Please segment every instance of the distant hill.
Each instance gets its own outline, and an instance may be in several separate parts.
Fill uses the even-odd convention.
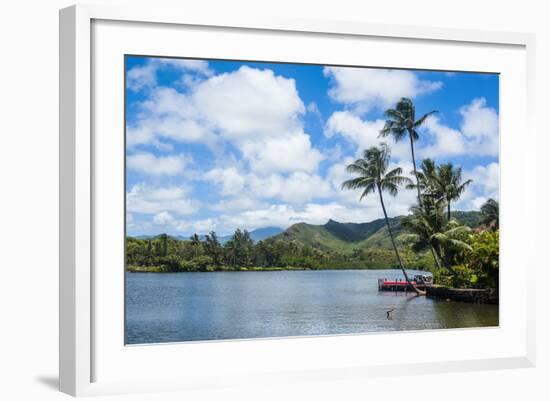
[[[305,223],[297,223],[284,230],[277,227],[269,227],[261,228],[250,231],[251,238],[256,242],[270,238],[288,241],[294,241],[304,246],[309,246],[324,251],[333,251],[348,254],[358,249],[391,249],[391,241],[383,218],[364,223],[343,223],[330,219],[325,225],[316,225]],[[455,211],[451,213],[455,219],[472,228],[479,226],[480,218],[480,213],[476,211]],[[401,238],[405,231],[400,222],[402,216],[389,218],[389,220],[398,245],[402,244]],[[222,245],[231,239],[231,235],[219,236],[219,240]],[[134,238],[143,239],[151,239],[158,236],[141,235]],[[186,240],[190,238],[178,235],[170,237],[180,240]],[[200,235],[202,241],[206,235]]]
[[[376,248],[391,249],[391,243],[384,219],[379,219],[366,223],[341,223],[331,219],[325,225],[315,225],[304,223],[296,223],[274,238],[289,241],[295,241],[305,246],[310,246],[324,251],[351,252],[356,249],[371,249]],[[455,211],[452,216],[462,223],[472,228],[479,226],[480,213],[476,211],[463,212]],[[405,232],[400,222],[402,217],[394,217],[389,219],[394,234],[398,244],[402,243],[400,239]]]
[[[263,228],[259,228],[248,232],[254,242],[258,242],[266,239],[270,237],[278,235],[284,231],[282,228],[276,227],[267,227]],[[232,235],[227,235],[225,236],[219,236],[219,240],[221,244],[224,244],[231,239]]]
[[[264,227],[266,228],[261,228],[250,231],[251,238],[256,242],[260,241],[279,234],[285,231],[281,228],[277,227]]]

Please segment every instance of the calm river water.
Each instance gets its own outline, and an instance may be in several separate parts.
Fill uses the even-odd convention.
[[[131,344],[228,339],[344,334],[386,331],[476,327],[498,326],[498,306],[439,301],[403,293],[377,292],[377,278],[402,278],[399,270],[334,270],[330,271],[226,272],[204,273],[126,273],[126,343]],[[387,320],[386,311],[395,307],[392,320]]]

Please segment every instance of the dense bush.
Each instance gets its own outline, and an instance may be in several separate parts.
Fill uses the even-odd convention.
[[[454,257],[462,263],[453,266],[454,275],[447,269],[434,270],[433,273],[435,283],[442,285],[454,287],[473,288],[486,288],[498,290],[499,274],[499,230],[488,230],[469,234],[466,241],[472,249]]]

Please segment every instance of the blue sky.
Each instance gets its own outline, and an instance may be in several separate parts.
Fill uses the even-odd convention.
[[[456,73],[252,62],[159,58],[126,56],[126,101],[127,227],[129,235],[168,233],[178,235],[214,231],[226,235],[237,228],[252,229],[270,226],[285,228],[297,222],[324,224],[329,218],[344,222],[363,222],[383,217],[377,198],[373,197],[358,201],[359,193],[340,190],[341,182],[349,178],[344,167],[358,157],[363,149],[386,141],[392,148],[392,165],[402,167],[408,174],[412,169],[408,142],[377,138],[384,121],[384,111],[403,97],[414,99],[418,116],[432,110],[439,112],[428,119],[415,146],[418,162],[427,157],[462,167],[464,177],[474,181],[454,208],[464,210],[477,209],[489,197],[498,198],[499,169],[498,74]],[[389,215],[404,215],[415,201],[414,191],[404,189],[394,198],[386,195]]]

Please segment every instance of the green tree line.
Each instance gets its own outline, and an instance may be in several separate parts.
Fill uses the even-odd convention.
[[[225,244],[221,244],[216,233],[212,232],[202,238],[195,234],[185,241],[163,234],[147,239],[128,237],[126,241],[126,256],[127,270],[137,272],[141,271],[160,272],[176,272],[262,270],[301,269],[328,269],[395,268],[395,263],[392,250],[380,248],[366,249],[354,249],[351,253],[346,253],[329,250],[323,250],[310,246],[304,245],[297,241],[292,241],[275,238],[269,238],[256,243],[252,240],[248,231],[237,229],[229,240]],[[403,257],[413,268],[421,268],[431,263],[426,254],[410,252],[403,248]]]

